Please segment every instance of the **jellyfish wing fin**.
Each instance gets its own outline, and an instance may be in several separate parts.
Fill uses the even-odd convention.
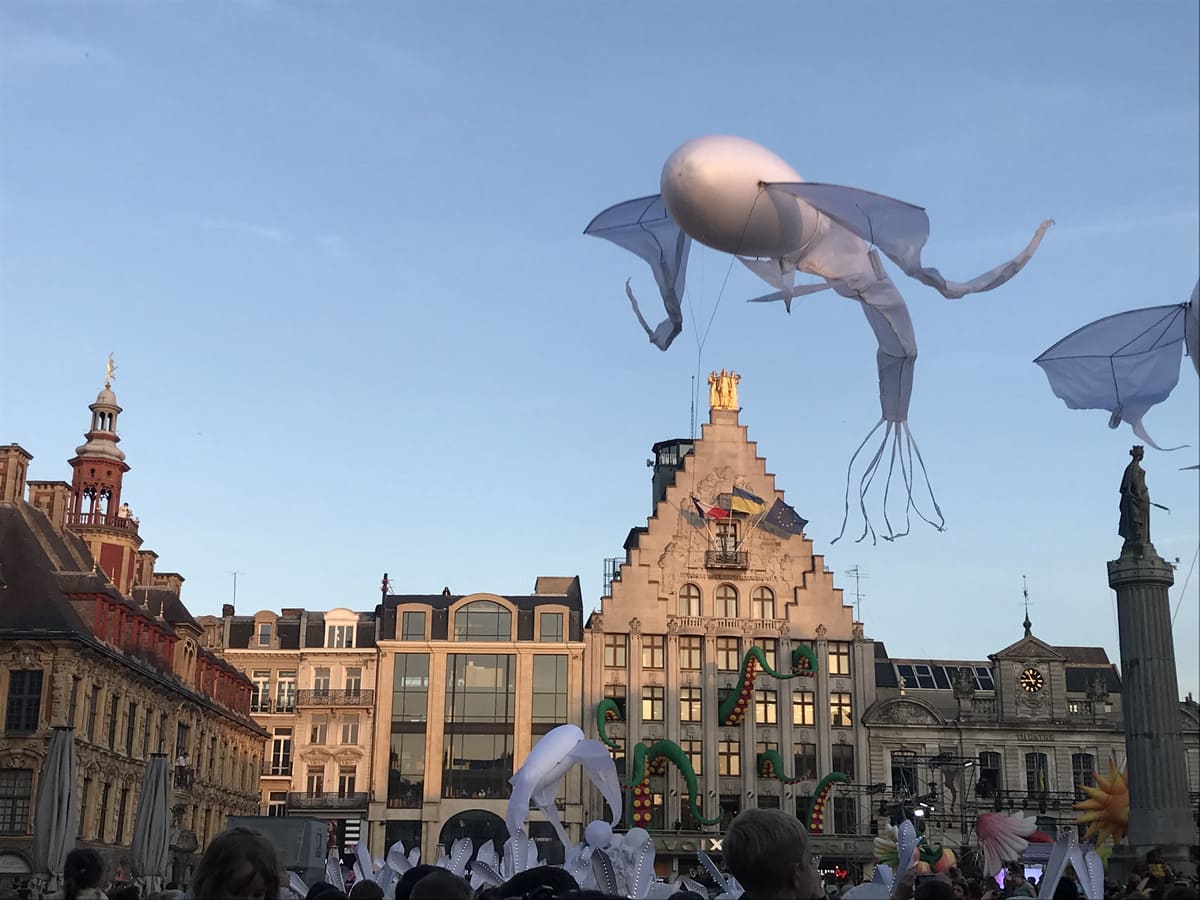
[[[637,300],[627,282],[626,291],[637,319],[654,345],[664,352],[682,329],[682,299],[685,287],[686,266],[691,239],[670,217],[659,194],[620,203],[599,213],[584,230],[584,234],[604,238],[634,253],[650,265],[663,300],[667,318],[652,329],[643,317]]]
[[[1156,449],[1162,449],[1147,435],[1141,420],[1150,408],[1168,398],[1178,381],[1186,329],[1187,304],[1176,304],[1128,311],[1103,318],[1084,326],[1056,343],[1035,359],[1048,378],[1052,391],[1072,409],[1103,409],[1111,412],[1110,427],[1115,428],[1123,421],[1128,422],[1137,436]]]
[[[929,235],[929,219],[923,208],[886,196],[855,188],[811,182],[768,183],[765,188],[792,194],[815,208],[838,224],[879,248],[909,276],[937,290],[947,298],[956,299],[968,294],[992,290],[1008,281],[1022,269],[1033,256],[1052,220],[1043,221],[1029,243],[1017,256],[966,282],[950,282],[935,268],[922,266],[921,254]]]

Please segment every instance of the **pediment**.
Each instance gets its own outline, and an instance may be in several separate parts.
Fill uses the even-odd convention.
[[[863,720],[866,725],[920,725],[937,726],[945,724],[945,720],[935,708],[923,700],[909,696],[902,696],[877,701],[864,713]]]
[[[996,653],[990,655],[988,659],[997,660],[1014,659],[1023,660],[1063,660],[1067,658],[1055,648],[1035,636],[1030,635],[1021,639]]]

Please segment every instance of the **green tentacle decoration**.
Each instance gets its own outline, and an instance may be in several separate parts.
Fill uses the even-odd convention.
[[[740,724],[750,706],[758,667],[773,677],[782,680],[793,678],[798,673],[786,675],[778,672],[769,665],[761,647],[751,646],[743,657],[741,685],[738,690],[730,694],[720,706],[718,712],[718,723],[728,726]]]
[[[851,779],[843,772],[831,772],[819,781],[814,791],[807,830],[811,833],[823,833],[824,817],[824,811],[833,785],[837,783],[846,783]]]
[[[695,820],[702,824],[711,825],[720,823],[720,815],[710,818],[703,815],[700,808],[700,797],[697,777],[689,757],[676,742],[660,740],[649,746],[641,743],[634,745],[631,767],[627,781],[623,786],[633,791],[633,798],[629,816],[631,826],[648,827],[651,817],[651,795],[649,781],[650,775],[664,775],[668,763],[673,763],[684,776],[687,789],[687,802]],[[605,698],[596,706],[596,721],[600,739],[609,747],[619,749],[620,745],[607,735],[607,723],[621,720],[620,709],[612,698]]]
[[[605,698],[596,705],[596,722],[599,736],[602,742],[611,748],[618,749],[620,745],[607,735],[607,723],[621,720],[619,708],[613,698]]]
[[[791,652],[791,662],[793,674],[810,677],[815,676],[817,669],[817,658],[814,650],[809,646],[802,644],[798,644]]]
[[[784,773],[784,765],[780,753],[775,750],[768,750],[758,754],[756,760],[757,772],[760,777],[769,778],[775,778],[786,784],[792,784],[800,782],[803,778],[789,778]]]
[[[701,824],[711,825],[720,823],[720,815],[712,818],[705,817],[700,810],[698,781],[690,760],[679,745],[669,740],[659,740],[648,747],[640,743],[634,746],[632,774],[625,787],[632,789],[634,794],[630,814],[630,826],[647,828],[651,818],[651,798],[649,780],[650,774],[663,774],[667,762],[673,763],[684,776],[688,791],[687,801],[693,817]]]

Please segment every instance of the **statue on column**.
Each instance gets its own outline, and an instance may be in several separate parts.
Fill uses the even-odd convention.
[[[710,408],[714,409],[735,410],[739,409],[738,400],[737,385],[740,380],[740,375],[723,369],[720,373],[712,371],[708,378],[710,402]]]
[[[1124,472],[1120,488],[1120,515],[1118,533],[1124,540],[1122,553],[1138,552],[1142,546],[1150,543],[1149,520],[1149,495],[1145,480],[1145,474],[1140,465],[1144,455],[1143,445],[1135,445],[1130,450],[1131,460]]]

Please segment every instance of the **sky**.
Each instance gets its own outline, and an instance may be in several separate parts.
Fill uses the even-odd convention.
[[[601,597],[603,563],[650,514],[651,444],[691,434],[691,378],[724,367],[740,372],[741,419],[842,588],[859,567],[866,631],[896,656],[981,659],[1021,637],[1023,580],[1035,634],[1053,644],[1102,646],[1119,661],[1115,606],[1104,563],[1118,555],[1118,486],[1134,436],[1100,411],[1069,411],[1031,360],[1070,331],[1109,313],[1186,301],[1197,278],[1200,237],[1200,24],[1195,2],[725,4],[404,3],[319,0],[6,0],[0,4],[0,435],[34,454],[30,478],[64,479],[113,352],[128,500],[161,570],[185,575],[184,599],[195,614],[218,613],[237,588],[238,612],[294,606],[373,608],[385,570],[398,593],[531,593],[537,575],[580,575],[588,608]],[[599,210],[656,191],[663,161],[683,141],[712,132],[746,136],[785,158],[805,179],[858,186],[926,207],[932,231],[923,259],[953,278],[968,279],[1017,253],[1044,217],[1057,220],[1028,268],[998,290],[953,302],[891,269],[911,310],[920,349],[909,421],[948,527],[941,533],[921,524],[898,542],[839,540],[847,461],[879,416],[873,339],[856,305],[825,291],[783,308],[743,302],[764,286],[717,251],[692,250],[684,332],[665,354],[648,344],[623,295],[627,277],[654,322],[661,311],[650,269],[630,254],[581,233]],[[1185,358],[1177,390],[1145,418],[1152,437],[1175,452],[1147,451],[1147,469],[1156,549],[1179,566],[1171,593],[1181,693],[1200,692],[1200,487],[1194,465],[1200,453],[1198,378]]]

